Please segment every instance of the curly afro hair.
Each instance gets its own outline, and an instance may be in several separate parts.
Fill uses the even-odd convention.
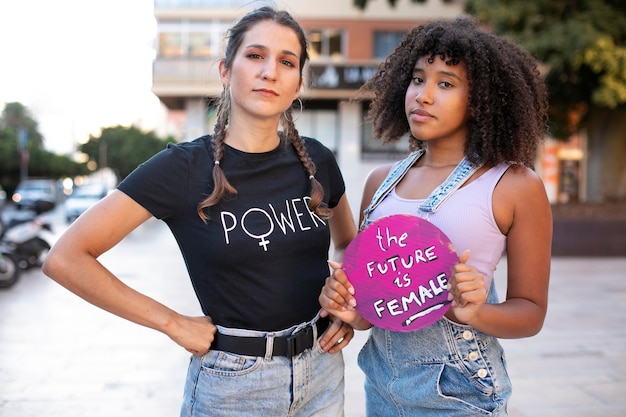
[[[492,34],[480,28],[475,20],[470,18],[459,18],[453,21],[435,21],[416,27],[406,35],[396,49],[379,67],[377,72],[359,91],[357,98],[361,100],[371,100],[366,121],[372,124],[375,137],[385,143],[396,141],[408,133],[411,150],[423,148],[424,143],[411,135],[405,111],[405,94],[411,80],[415,63],[420,57],[441,57],[449,65],[465,64],[469,86],[469,106],[471,115],[468,125],[468,136],[465,146],[465,155],[474,162],[492,165],[505,161],[520,163],[533,168],[538,144],[542,141],[547,129],[547,114],[548,104],[545,83],[539,72],[536,60],[524,49],[509,39]]]

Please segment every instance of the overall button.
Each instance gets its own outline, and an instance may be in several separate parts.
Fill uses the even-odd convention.
[[[471,351],[469,355],[469,359],[473,361],[477,360],[479,356],[477,352],[475,351]]]
[[[488,374],[486,369],[479,369],[477,373],[477,375],[479,378],[483,378],[487,376],[487,374]]]
[[[463,339],[467,341],[472,340],[473,336],[472,332],[469,330],[465,330],[462,335]]]

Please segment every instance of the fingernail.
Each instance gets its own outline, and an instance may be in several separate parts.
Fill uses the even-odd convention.
[[[334,269],[338,269],[342,266],[340,264],[336,262],[331,260],[327,260],[328,265],[332,268]]]

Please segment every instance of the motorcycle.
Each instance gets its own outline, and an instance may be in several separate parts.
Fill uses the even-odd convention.
[[[46,201],[37,201],[34,206],[34,216],[15,218],[7,222],[0,218],[0,288],[8,288],[15,284],[21,275],[21,271],[41,266],[44,258],[50,248],[50,244],[41,236],[44,231],[52,231],[51,223],[40,215],[54,208],[54,204]]]

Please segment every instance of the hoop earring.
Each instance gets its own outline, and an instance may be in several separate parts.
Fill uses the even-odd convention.
[[[300,108],[300,110],[298,116],[295,118],[292,117],[293,122],[297,121],[301,116],[303,112],[303,103],[300,97],[298,97],[297,100],[299,104]]]

